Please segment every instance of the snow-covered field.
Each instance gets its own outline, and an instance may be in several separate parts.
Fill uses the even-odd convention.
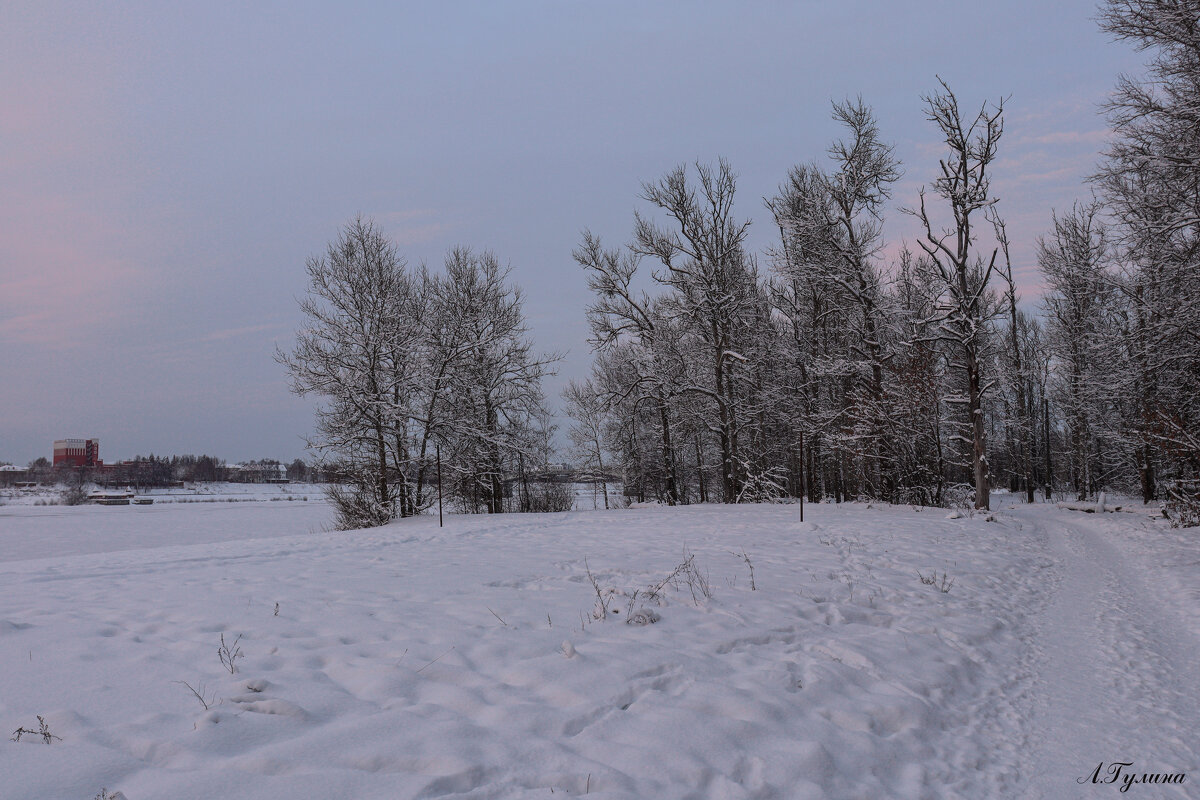
[[[275,537],[325,530],[331,526],[332,514],[320,487],[293,487],[289,494],[280,490],[285,487],[255,487],[248,485],[220,485],[218,489],[208,488],[196,492],[146,493],[155,500],[152,505],[104,506],[93,505],[69,506],[35,504],[56,499],[56,491],[29,493],[9,498],[0,509],[0,562],[15,561],[168,546]]]
[[[354,533],[321,533],[330,510],[310,501],[117,507],[0,507],[0,728],[35,730],[17,742],[0,739],[0,798],[90,800],[104,787],[128,798],[535,798],[584,794],[602,798],[1086,798],[1116,795],[1122,784],[1091,784],[1096,766],[1131,761],[1121,774],[1187,773],[1184,784],[1131,786],[1130,797],[1199,797],[1200,535],[1167,529],[1139,514],[1088,515],[1041,506],[1001,510],[993,522],[901,507],[809,506],[802,524],[795,506],[652,508],[544,515],[448,516],[443,530],[433,516]],[[665,585],[657,602],[644,594],[683,561],[686,549],[710,587],[707,599],[697,579]],[[613,611],[597,621],[589,567]],[[217,656],[222,637],[235,654],[233,674]],[[624,623],[639,608],[659,617],[653,625]],[[53,738],[48,746],[36,732],[40,714]]]

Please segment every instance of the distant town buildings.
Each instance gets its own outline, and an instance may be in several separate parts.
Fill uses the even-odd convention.
[[[251,460],[229,465],[221,459],[209,455],[139,456],[129,459],[106,462],[100,458],[99,438],[62,438],[53,442],[52,459],[39,457],[24,467],[8,464],[0,459],[0,489],[87,483],[103,487],[155,487],[182,486],[186,483],[232,482],[272,484],[337,482],[343,478],[335,466],[309,466],[299,458],[286,465],[274,459]]]
[[[104,466],[99,457],[99,440],[95,438],[81,439],[74,438],[70,439],[56,440],[53,445],[53,458],[52,467],[93,467]]]
[[[26,483],[28,480],[28,469],[12,465],[0,465],[0,487],[8,487]]]
[[[228,481],[244,483],[272,483],[285,484],[290,482],[285,465],[277,462],[261,462],[257,463],[227,465],[223,467]]]

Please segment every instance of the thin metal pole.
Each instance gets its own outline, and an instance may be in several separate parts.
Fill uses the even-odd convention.
[[[803,433],[799,432],[799,462],[800,484],[799,498],[800,500],[800,522],[804,523],[804,504],[805,484],[804,461],[804,448]]]
[[[440,443],[436,443],[435,446],[437,465],[438,499],[439,521],[439,527],[443,527],[442,490],[442,479],[440,455]]]

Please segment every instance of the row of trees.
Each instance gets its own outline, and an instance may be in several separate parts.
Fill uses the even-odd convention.
[[[622,248],[607,249],[587,231],[574,259],[586,270],[595,299],[587,311],[597,356],[591,378],[569,392],[595,398],[591,413],[605,416],[601,425],[583,417],[578,429],[602,428],[605,443],[639,492],[672,503],[718,499],[728,503],[787,494],[946,502],[955,483],[970,482],[980,505],[986,507],[991,479],[987,433],[993,417],[984,397],[998,390],[986,367],[999,351],[994,322],[1002,303],[993,288],[998,274],[997,251],[980,251],[975,225],[1003,230],[990,191],[990,171],[1002,130],[1001,105],[964,119],[953,94],[944,85],[926,106],[948,149],[931,192],[945,219],[939,223],[923,191],[912,213],[922,224],[921,255],[903,251],[892,274],[879,269],[882,213],[901,168],[869,108],[859,101],[835,105],[834,114],[847,134],[829,150],[829,165],[798,165],[768,204],[780,233],[779,245],[770,253],[772,274],[764,278],[744,244],[749,224],[732,213],[736,180],[730,164],[696,165],[694,181],[683,166],[644,186],[642,195],[660,219],[637,212],[632,241]],[[639,276],[649,261],[649,282]]]
[[[498,513],[514,506],[527,511],[541,500],[526,478],[549,461],[553,428],[540,385],[556,356],[534,356],[522,313],[522,297],[493,253],[457,248],[447,254],[443,272],[409,268],[392,243],[371,221],[359,218],[349,223],[323,256],[308,259],[309,294],[300,304],[307,321],[291,352],[278,352],[278,360],[287,368],[295,393],[323,397],[310,447],[324,459],[336,461],[349,487],[332,494],[345,526],[355,527],[419,513],[433,501],[435,489],[443,489],[466,510]]]
[[[337,473],[328,469],[311,468],[300,458],[285,466],[275,459],[252,460],[236,465],[227,465],[223,459],[206,455],[158,456],[151,454],[100,467],[81,467],[53,466],[49,459],[41,456],[28,464],[23,479],[48,484],[63,482],[92,482],[105,485],[166,486],[176,482],[262,482],[269,478],[285,477],[292,482],[325,482],[337,479]]]
[[[1094,198],[1055,215],[1035,251],[1046,294],[1035,312],[1017,294],[1008,232],[991,183],[1005,124],[1002,101],[965,112],[946,83],[924,99],[926,116],[943,144],[937,172],[901,212],[915,220],[919,234],[911,245],[885,243],[882,223],[902,168],[870,108],[859,99],[833,106],[843,133],[820,162],[797,165],[766,205],[779,232],[763,269],[747,245],[748,223],[734,214],[736,179],[730,163],[684,165],[643,186],[629,242],[614,249],[586,230],[574,255],[594,296],[587,310],[595,359],[589,378],[571,383],[564,394],[574,459],[599,475],[620,470],[628,493],[669,503],[753,500],[785,496],[987,506],[993,485],[1034,497],[1067,488],[1082,498],[1101,489],[1138,487],[1146,501],[1159,495],[1164,478],[1177,494],[1200,470],[1200,0],[1109,0],[1100,13],[1104,30],[1154,54],[1146,82],[1122,77],[1107,109],[1116,135],[1093,182]],[[418,512],[429,503],[438,449],[454,497],[469,510],[530,509],[524,476],[550,459],[552,430],[540,385],[555,358],[534,356],[523,320],[520,296],[493,255],[455,248],[439,274],[409,267],[371,222],[358,218],[309,266],[310,290],[301,307],[308,320],[292,352],[279,354],[297,393],[322,396],[312,449],[343,464],[352,489],[337,496],[347,525],[373,524]]]
[[[588,231],[574,254],[596,296],[588,311],[596,357],[591,376],[566,393],[576,454],[594,465],[619,464],[636,493],[669,503],[797,495],[945,504],[969,499],[986,509],[992,485],[1006,485],[1032,501],[1036,491],[1069,490],[1081,498],[1106,488],[1137,489],[1147,501],[1160,495],[1161,478],[1179,495],[1200,473],[1200,48],[1200,2],[1108,2],[1100,18],[1106,30],[1154,53],[1147,82],[1122,78],[1107,110],[1116,133],[1095,178],[1095,198],[1056,215],[1035,249],[1046,292],[1036,315],[1023,308],[1016,290],[1007,231],[990,184],[1003,128],[1002,102],[966,114],[946,84],[925,100],[926,114],[944,144],[938,172],[905,212],[919,224],[916,247],[885,248],[881,223],[902,169],[862,100],[833,106],[844,132],[823,162],[796,166],[767,205],[780,232],[765,276],[745,246],[747,223],[733,216],[734,174],[728,163],[677,168],[641,190],[649,211],[636,213],[630,242],[610,250]]]

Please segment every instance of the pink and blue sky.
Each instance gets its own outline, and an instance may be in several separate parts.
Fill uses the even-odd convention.
[[[1049,227],[1051,211],[1083,197],[1108,131],[1098,109],[1121,72],[1138,73],[1141,57],[1097,30],[1094,2],[732,3],[649,2],[241,3],[72,3],[19,1],[0,5],[0,460],[22,464],[49,453],[56,437],[98,436],[106,461],[139,454],[208,453],[235,460],[301,457],[313,403],[292,397],[273,352],[290,344],[306,282],[304,264],[356,213],[372,216],[393,236],[410,262],[437,264],[453,244],[492,249],[513,268],[538,348],[569,351],[547,394],[588,370],[585,280],[570,256],[586,226],[614,245],[628,237],[640,185],[681,162],[728,157],[740,175],[738,211],[753,220],[753,244],[761,250],[771,243],[773,227],[763,205],[795,163],[819,159],[838,132],[829,115],[830,101],[862,94],[905,163],[895,205],[911,205],[921,184],[931,182],[940,148],[919,100],[945,78],[967,108],[1007,96],[1006,132],[993,184],[1009,226],[1024,297],[1036,302],[1035,239]],[[895,242],[915,231],[891,208],[886,232]]]

